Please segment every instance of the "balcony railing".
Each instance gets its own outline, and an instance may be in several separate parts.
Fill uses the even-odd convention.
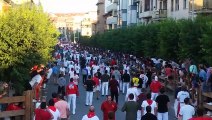
[[[106,22],[106,24],[117,24],[117,17],[109,16],[111,17],[107,17]]]
[[[115,3],[110,4],[108,7],[107,5],[106,11],[109,12],[115,10],[117,10],[117,4]]]
[[[166,18],[167,16],[167,9],[159,9],[159,18]]]

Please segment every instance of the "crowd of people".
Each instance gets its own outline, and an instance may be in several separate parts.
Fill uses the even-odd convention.
[[[45,67],[41,65],[37,66],[34,66],[31,73],[32,77],[31,81],[25,86],[28,91],[34,89],[36,92],[36,101],[41,101],[35,111],[35,120],[68,120],[70,118],[70,114],[77,115],[76,106],[76,101],[78,96],[80,95],[79,90],[80,81],[85,89],[86,95],[85,106],[89,106],[88,113],[78,119],[87,120],[97,120],[101,119],[106,120],[115,120],[116,112],[119,106],[122,112],[126,112],[126,120],[172,120],[176,119],[183,120],[212,120],[203,116],[204,109],[198,107],[197,102],[197,89],[200,88],[202,92],[212,92],[212,67],[202,64],[197,67],[192,60],[187,59],[177,63],[173,61],[166,61],[162,59],[138,57],[132,54],[128,54],[120,52],[116,52],[102,49],[80,46],[77,44],[69,44],[71,45],[58,46],[54,54],[55,62],[49,64]],[[40,94],[41,87],[46,87],[46,83],[50,82],[59,86],[58,87],[57,93],[52,93],[52,97],[48,102],[48,107],[45,99],[43,101]],[[95,107],[92,102],[94,98],[98,100],[100,96],[107,96],[107,100],[102,102],[100,110],[103,112],[103,118],[99,118],[95,113]],[[168,83],[172,85],[173,89],[175,89],[174,97],[175,99],[174,104],[170,104],[171,98],[165,94],[166,86],[160,80],[161,76],[165,78]],[[174,107],[175,117],[170,119],[168,114],[171,105]],[[120,94],[125,95],[125,99],[119,99]],[[121,105],[119,101],[125,101],[124,105]],[[66,82],[67,77],[68,75],[68,83]],[[207,100],[207,102],[211,102],[211,100]]]

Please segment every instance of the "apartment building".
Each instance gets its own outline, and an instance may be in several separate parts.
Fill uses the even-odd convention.
[[[212,0],[140,0],[139,3],[139,18],[140,22],[147,24],[155,21],[159,21],[164,19],[167,18],[172,18],[177,20],[180,19],[191,19],[195,17],[198,13],[206,13],[211,14],[212,12],[211,13]],[[205,9],[206,8],[208,9]]]
[[[98,3],[96,4],[97,6],[97,21],[95,25],[94,24],[95,28],[95,33],[103,33],[106,29],[106,20],[104,14],[105,16],[105,0],[98,0]]]
[[[97,11],[91,11],[87,13],[86,13],[83,18],[81,22],[81,35],[84,36],[92,36],[93,33],[92,26],[93,23],[96,23],[97,19]]]
[[[114,29],[116,29],[118,24],[118,17],[117,13],[118,7],[117,8],[118,2],[118,0],[105,0],[105,15],[104,15],[106,19],[106,26],[107,30]]]

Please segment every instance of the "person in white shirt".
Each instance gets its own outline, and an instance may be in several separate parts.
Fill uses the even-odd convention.
[[[96,64],[93,64],[92,67],[92,76],[94,76],[94,75],[97,71],[96,67],[97,69]]]
[[[89,110],[88,114],[84,115],[82,119],[83,120],[98,120],[100,119],[96,116],[94,106],[91,105],[89,109]]]
[[[189,105],[189,98],[185,98],[184,101],[185,105],[181,107],[179,114],[179,119],[177,120],[188,120],[194,116],[195,114],[195,110],[193,106]]]
[[[107,73],[110,77],[110,68],[107,64],[105,67],[105,70],[107,70]]]
[[[79,77],[77,73],[76,72],[75,70],[74,73],[73,80],[74,84],[78,86],[79,81]]]
[[[103,74],[104,74],[105,68],[105,67],[104,63],[101,63],[99,67],[100,67],[100,73]]]
[[[80,75],[79,74],[80,70],[80,67],[78,63],[75,64],[75,68],[76,74]]]
[[[177,112],[178,110],[177,117],[179,114],[179,110],[182,109],[180,108],[186,104],[184,102],[185,98],[190,98],[190,96],[186,88],[186,86],[182,86],[180,93],[179,91],[177,95],[178,105],[179,106]]]
[[[87,63],[86,68],[88,71],[88,75],[91,75],[91,68]]]
[[[144,115],[148,112],[146,112],[146,108],[147,106],[151,106],[151,113],[155,115],[156,115],[157,105],[155,101],[153,100],[151,100],[151,93],[148,93],[147,96],[147,100],[145,100],[143,101],[141,106],[142,108],[142,115]]]
[[[52,69],[53,65],[50,65],[52,66],[48,69],[47,76],[47,82],[49,80],[52,74],[53,70]]]
[[[148,78],[144,73],[143,71],[142,71],[139,77],[140,78],[143,80],[142,88],[146,88],[146,84],[148,80]]]
[[[41,82],[42,78],[41,74],[38,73],[38,74],[33,77],[29,83],[31,85],[32,89],[36,89],[34,88]]]
[[[53,116],[54,118],[51,120],[59,120],[60,118],[60,114],[59,110],[53,105],[55,104],[53,99],[50,99],[49,102],[48,109]]]
[[[69,71],[69,75],[71,79],[72,78],[74,77],[74,68],[70,68],[72,69]]]
[[[72,68],[74,69],[73,61],[70,61],[69,68],[70,71]]]
[[[93,77],[96,72],[97,74],[97,71],[100,67],[98,65],[94,64],[93,69]]]
[[[125,68],[124,66],[124,71],[123,71],[124,73],[126,69],[127,71],[127,73],[130,74],[130,67],[128,63]]]
[[[66,75],[65,74],[66,69],[65,68],[63,64],[60,68],[60,74]]]
[[[139,92],[136,86],[135,88],[133,84],[135,84],[131,82],[131,87],[127,89],[127,92],[125,97],[125,101],[128,101],[128,97],[130,93],[131,95],[131,92],[134,96],[134,97],[133,101],[136,101],[139,94]]]
[[[68,61],[65,59],[63,63],[65,68],[69,67],[68,66]]]

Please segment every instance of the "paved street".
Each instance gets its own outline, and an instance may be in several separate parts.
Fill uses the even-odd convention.
[[[79,85],[79,89],[80,95],[77,99],[77,106],[76,113],[75,115],[71,115],[70,119],[73,120],[81,120],[83,115],[87,114],[89,106],[85,106],[85,99],[86,95],[85,93],[85,89],[82,84],[82,81],[80,81]],[[96,98],[94,94],[93,105],[95,106],[95,110],[96,114],[100,119],[101,120],[103,119],[102,112],[100,108],[101,104],[106,98],[105,96],[100,96],[100,99],[98,100],[94,99]],[[119,98],[119,102],[118,109],[116,113],[116,120],[125,120],[125,113],[121,112],[121,110],[120,110],[124,103],[124,101],[125,95],[121,94],[120,94]],[[51,83],[49,83],[47,89],[47,99],[48,101],[51,97],[52,92],[57,92],[57,85],[55,85]],[[169,113],[169,120],[174,120],[173,102],[173,95],[169,95],[170,99],[171,99],[171,103]],[[68,85],[68,76],[66,76],[67,82]]]

